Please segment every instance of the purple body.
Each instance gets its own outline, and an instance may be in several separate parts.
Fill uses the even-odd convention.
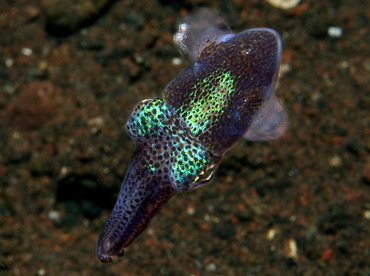
[[[145,100],[136,107],[127,124],[128,133],[136,141],[137,149],[133,156],[115,206],[99,238],[97,248],[98,258],[103,262],[111,262],[113,256],[122,256],[125,248],[145,229],[150,220],[159,210],[176,192],[192,189],[203,185],[210,180],[222,157],[223,153],[243,137],[252,140],[272,140],[281,136],[287,130],[288,118],[287,114],[274,93],[280,64],[281,44],[279,35],[272,29],[253,29],[234,34],[220,17],[206,9],[201,9],[189,15],[180,23],[174,38],[176,44],[192,63],[173,80],[163,91],[163,99]]]

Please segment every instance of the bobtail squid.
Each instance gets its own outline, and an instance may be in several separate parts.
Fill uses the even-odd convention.
[[[126,125],[129,136],[136,141],[137,147],[129,166],[114,208],[98,240],[97,249],[98,258],[103,262],[112,262],[112,256],[122,256],[125,248],[145,229],[151,219],[168,200],[178,192],[197,188],[209,182],[218,166],[224,153],[243,137],[252,140],[272,140],[281,136],[287,128],[288,117],[286,112],[279,102],[274,92],[278,76],[281,52],[281,41],[277,32],[267,28],[250,29],[234,34],[226,23],[215,13],[203,8],[189,14],[180,23],[174,37],[175,45],[190,59],[191,64],[169,83],[162,93],[162,97],[143,101],[135,108]]]

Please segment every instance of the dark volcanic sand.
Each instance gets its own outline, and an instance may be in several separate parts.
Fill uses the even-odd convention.
[[[177,5],[168,1],[95,1],[95,6],[88,6],[91,1],[1,0],[0,8],[0,275],[302,275],[370,275],[370,1],[304,1],[294,9],[285,12],[259,0],[207,1],[178,1]],[[291,122],[288,133],[276,142],[241,142],[227,153],[212,182],[203,188],[176,195],[153,220],[146,231],[125,251],[126,255],[109,264],[102,264],[95,256],[96,241],[113,206],[134,147],[123,128],[135,104],[144,99],[159,96],[163,88],[188,64],[173,45],[171,34],[179,17],[197,6],[208,6],[221,14],[235,32],[254,27],[272,27],[283,36],[283,73],[276,93],[289,111]],[[327,32],[330,26],[342,28],[342,37],[330,37]],[[182,65],[175,65],[172,59],[182,57]]]

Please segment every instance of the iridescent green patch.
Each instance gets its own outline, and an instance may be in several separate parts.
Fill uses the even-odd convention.
[[[132,133],[137,137],[147,135],[156,130],[164,127],[164,123],[163,119],[168,114],[167,108],[162,99],[155,99],[148,101],[144,101],[139,104],[134,111],[134,119],[128,121],[128,123]],[[130,117],[133,118],[133,116]]]
[[[190,131],[183,119],[175,113],[170,112],[167,106],[161,98],[149,101],[144,101],[136,107],[127,124],[127,129],[130,136],[138,141],[139,149],[144,152],[145,160],[142,165],[146,167],[152,175],[165,177],[179,190],[186,190],[192,187],[207,177],[208,168],[213,168],[214,159],[211,153],[202,146],[198,140]]]
[[[190,101],[189,108],[186,106],[182,106],[176,111],[188,124],[192,133],[195,135],[206,130],[210,126],[219,120],[220,116],[224,113],[224,107],[227,106],[230,95],[235,91],[233,76],[227,70],[218,70],[202,80],[197,81],[192,88],[193,90],[189,94]]]

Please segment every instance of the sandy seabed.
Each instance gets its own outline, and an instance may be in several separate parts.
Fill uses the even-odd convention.
[[[95,1],[87,1],[15,0],[0,2],[0,275],[195,275],[370,275],[370,1],[303,1],[292,10],[278,9],[262,1],[178,1],[175,5],[169,1]],[[290,126],[286,135],[274,142],[241,142],[226,154],[211,183],[203,188],[178,194],[161,210],[148,227],[126,251],[125,256],[103,265],[96,257],[96,241],[113,206],[135,146],[126,134],[124,126],[135,105],[143,99],[158,97],[164,88],[188,63],[180,54],[172,42],[172,34],[179,17],[199,6],[208,6],[221,15],[236,32],[256,27],[271,27],[282,35],[283,48],[281,77],[276,93],[290,114]]]

